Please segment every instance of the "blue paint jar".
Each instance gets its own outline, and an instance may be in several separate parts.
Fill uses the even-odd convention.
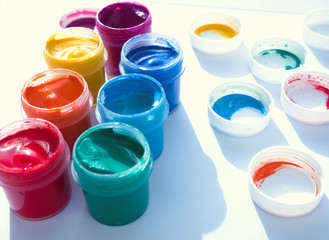
[[[182,50],[175,39],[167,35],[156,33],[145,33],[134,37],[127,41],[124,45],[121,52],[121,59],[119,67],[121,74],[134,73],[139,73],[151,76],[160,82],[164,88],[169,105],[169,110],[171,114],[178,106],[180,101],[180,78],[184,71],[183,58]]]
[[[154,159],[160,156],[163,150],[164,142],[164,122],[168,116],[169,108],[164,90],[160,83],[153,78],[149,76],[141,74],[127,74],[114,77],[103,85],[98,93],[97,104],[95,111],[96,117],[99,123],[112,122],[122,122],[135,127],[141,131],[145,136],[150,146]]]

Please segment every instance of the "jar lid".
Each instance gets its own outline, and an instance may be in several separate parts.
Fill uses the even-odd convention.
[[[308,213],[314,209],[319,203],[324,193],[325,185],[325,180],[322,169],[315,159],[301,150],[287,146],[276,146],[262,150],[253,157],[249,165],[248,172],[249,189],[251,197],[257,205],[266,211],[272,214],[285,217],[297,217]]]

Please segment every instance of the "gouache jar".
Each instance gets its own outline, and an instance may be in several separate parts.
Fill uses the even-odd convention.
[[[21,91],[21,102],[23,114],[25,117],[32,118],[41,118],[49,121],[55,124],[60,130],[71,149],[72,149],[75,141],[81,133],[91,126],[90,111],[93,104],[93,97],[88,88],[87,84],[82,76],[76,72],[66,69],[53,69],[44,71],[35,75],[25,83]]]
[[[128,74],[115,77],[103,85],[99,92],[97,105],[95,111],[96,117],[99,123],[110,122],[122,122],[135,127],[141,131],[145,136],[150,146],[154,159],[158,158],[163,151],[164,143],[164,122],[168,115],[168,109],[169,109],[164,90],[160,83],[153,78],[149,76],[141,74]]]
[[[125,43],[122,49],[121,55],[120,70],[121,74],[134,73],[139,73],[151,76],[161,83],[165,91],[169,106],[170,113],[172,113],[178,106],[180,102],[180,80],[185,68],[183,64],[183,55],[182,50],[178,42],[173,38],[165,34],[153,33],[146,33],[132,38]]]
[[[83,76],[88,85],[89,89],[94,97],[94,102],[96,102],[97,93],[99,89],[105,81],[105,76],[104,65],[107,59],[106,50],[105,52],[103,43],[99,35],[91,29],[79,27],[71,27],[62,30],[61,32],[56,33],[49,38],[46,43],[43,52],[44,57],[49,69],[60,68],[70,69],[79,73]]]
[[[153,168],[153,162],[148,143],[143,134],[138,130],[132,126],[121,123],[105,123],[94,126],[83,133],[79,138],[74,146],[72,166],[71,170],[74,179],[78,185],[82,188],[87,206],[90,213],[93,218],[102,223],[108,225],[122,225],[130,223],[140,217],[145,211],[147,207],[149,198],[149,187],[148,180]]]
[[[78,27],[83,27],[88,28],[94,30],[96,23],[96,17],[98,10],[99,9],[93,8],[80,8],[69,11],[60,18],[59,24],[61,28]]]
[[[70,160],[70,151],[61,134],[57,127],[47,121],[39,119],[27,119],[14,122],[0,129],[0,183],[8,200],[11,209],[18,216],[28,220],[42,220],[54,216],[67,206],[71,196],[71,189],[68,169],[67,167]]]
[[[108,54],[108,59],[105,68],[107,73],[113,76],[120,75],[119,66],[121,50],[124,43],[131,38],[139,34],[151,32],[151,28],[152,18],[148,8],[141,4],[136,2],[119,2],[108,5],[99,11],[96,17],[96,27],[103,41]]]

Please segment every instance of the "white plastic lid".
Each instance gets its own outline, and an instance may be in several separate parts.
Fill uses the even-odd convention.
[[[227,82],[216,87],[210,94],[208,105],[208,114],[210,123],[213,127],[226,134],[239,137],[245,137],[257,134],[264,130],[270,121],[274,102],[269,92],[265,89],[257,84],[245,82]]]
[[[321,72],[311,71],[305,71],[301,72],[298,72],[290,76],[282,83],[281,92],[281,103],[282,107],[287,114],[291,117],[298,121],[308,124],[322,124],[329,123],[329,75]]]
[[[315,9],[310,11],[305,14],[304,18],[303,33],[303,37],[306,44],[317,49],[329,51],[329,8],[324,8],[322,9]]]
[[[191,21],[190,28],[190,39],[192,47],[202,52],[209,54],[225,54],[233,51],[237,49],[240,45],[242,41],[241,34],[241,24],[240,20],[235,17],[231,15],[216,12],[212,12],[198,16]],[[198,34],[197,32],[199,28],[205,28]]]
[[[288,76],[297,71],[299,71],[305,67],[307,62],[307,56],[305,48],[300,44],[292,40],[284,38],[266,38],[257,42],[251,47],[250,52],[250,69],[253,75],[257,78],[266,82],[274,84],[281,84],[284,79]]]
[[[266,211],[272,214],[285,217],[297,217],[308,213],[314,209],[319,203],[324,193],[325,185],[325,180],[322,169],[315,159],[301,150],[287,146],[276,146],[262,150],[253,157],[249,165],[248,172],[249,189],[251,197],[257,205]]]

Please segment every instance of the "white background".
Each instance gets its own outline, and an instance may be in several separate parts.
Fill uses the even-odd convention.
[[[326,187],[325,195],[317,208],[308,215],[293,219],[277,217],[265,212],[253,203],[248,193],[247,168],[251,157],[264,148],[277,145],[289,145],[301,148],[317,159],[328,176],[329,172],[329,125],[317,126],[306,125],[295,121],[285,115],[280,104],[280,86],[268,84],[253,78],[248,67],[248,50],[253,43],[267,36],[283,36],[303,43],[302,34],[303,14],[312,8],[329,7],[328,0],[316,1],[256,1],[180,1],[146,1],[142,2],[150,9],[153,19],[153,31],[167,34],[176,38],[183,49],[186,68],[181,81],[181,104],[178,110],[169,116],[165,124],[165,145],[163,154],[156,160],[150,180],[150,203],[144,215],[133,223],[119,227],[113,227],[100,224],[91,218],[86,208],[81,190],[72,181],[73,195],[69,204],[61,213],[50,219],[36,222],[23,220],[13,214],[10,210],[5,196],[0,189],[0,240],[41,239],[144,239],[253,239],[329,239],[329,187]],[[92,7],[101,8],[111,1],[59,0],[55,1],[19,1],[1,0],[0,5],[0,21],[1,27],[0,48],[0,127],[22,118],[20,111],[20,90],[24,82],[37,73],[46,69],[42,54],[42,49],[47,38],[59,30],[58,19],[67,11],[81,7]],[[260,135],[244,138],[236,138],[225,135],[210,127],[207,115],[207,100],[212,89],[221,83],[234,80],[256,82],[269,90],[276,102],[273,117],[268,127]],[[207,56],[191,48],[188,34],[190,21],[196,16],[211,11],[218,11],[235,15],[241,20],[243,27],[243,43],[237,51],[226,55]],[[306,47],[309,52],[309,69],[329,72],[329,54]]]

